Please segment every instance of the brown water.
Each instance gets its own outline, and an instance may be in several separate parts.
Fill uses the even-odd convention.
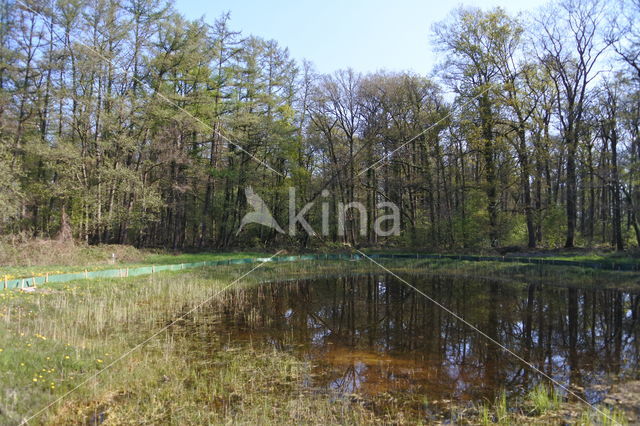
[[[291,352],[311,362],[313,373],[307,378],[307,386],[314,389],[371,395],[383,394],[420,395],[429,400],[478,401],[488,397],[491,401],[503,388],[511,395],[524,393],[540,381],[540,377],[504,351],[391,276],[374,274],[271,283],[233,293],[222,307],[215,307],[210,330],[228,342],[250,342]],[[597,290],[503,283],[459,278],[424,276],[406,276],[407,280],[507,347],[591,402],[600,401],[613,381],[637,379],[640,350],[638,318],[640,295],[610,290]]]

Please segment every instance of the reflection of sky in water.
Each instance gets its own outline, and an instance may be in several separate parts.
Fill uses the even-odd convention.
[[[476,399],[491,398],[504,387],[509,391],[523,391],[540,381],[535,373],[529,372],[516,360],[403,285],[388,277],[377,275],[311,281],[265,284],[259,291],[248,289],[244,300],[252,300],[251,308],[239,303],[226,311],[235,313],[219,322],[222,332],[238,339],[248,339],[281,348],[292,348],[300,356],[315,363],[317,376],[306,379],[310,386],[352,392],[374,393],[399,391],[423,394],[431,399],[452,397]],[[573,384],[584,389],[584,396],[595,402],[603,393],[595,385],[609,382],[609,376],[632,375],[637,372],[639,350],[637,341],[638,325],[632,309],[638,310],[638,295],[610,291],[582,290],[537,286],[533,287],[436,277],[415,277],[410,280],[433,298],[454,310],[467,320],[564,384]],[[570,351],[570,341],[577,343]]]

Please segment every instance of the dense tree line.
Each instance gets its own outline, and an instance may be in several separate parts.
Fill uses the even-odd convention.
[[[0,226],[3,232],[41,237],[70,236],[91,243],[127,243],[141,246],[192,247],[227,247],[235,245],[397,244],[434,248],[502,246],[512,244],[535,246],[613,245],[619,249],[640,243],[640,1],[614,3],[596,0],[561,0],[530,16],[511,16],[503,10],[455,9],[447,20],[433,27],[433,43],[443,59],[432,76],[385,72],[363,75],[350,69],[319,76],[308,62],[296,63],[277,42],[235,32],[226,13],[212,23],[186,20],[163,0],[61,0],[53,2],[2,0],[0,15]],[[249,209],[244,189],[250,186],[264,200],[286,231],[290,218],[290,188],[295,188],[295,208],[315,203],[304,215],[315,230],[328,226],[328,235],[311,235],[298,225],[294,236],[254,224],[236,235],[242,217]],[[373,222],[385,212],[380,202],[393,202],[400,208],[401,236],[382,237],[373,232]],[[344,236],[334,220],[324,225],[321,210],[334,211],[353,200],[365,204],[367,216],[348,209]]]

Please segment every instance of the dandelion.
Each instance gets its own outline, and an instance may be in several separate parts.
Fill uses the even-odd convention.
[[[65,355],[64,359],[69,359],[71,358],[67,355]]]
[[[34,377],[32,380],[34,381],[32,382],[37,382],[38,380],[38,379]]]
[[[98,364],[99,363],[102,363],[104,361],[101,359],[97,359]]]
[[[3,352],[3,348],[0,348],[0,352]]]
[[[25,366],[25,363],[21,362],[20,365],[21,366]]]

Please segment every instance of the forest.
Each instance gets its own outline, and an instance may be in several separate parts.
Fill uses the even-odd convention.
[[[437,51],[439,64],[429,75],[382,71],[366,74],[347,68],[325,76],[316,72],[311,62],[294,60],[287,48],[273,41],[235,31],[231,14],[223,13],[212,23],[186,19],[164,0],[57,0],[1,0],[0,19],[0,232],[10,235],[178,249],[281,246],[312,247],[337,245],[418,247],[437,250],[519,246],[533,248],[612,247],[618,250],[640,245],[640,1],[556,0],[532,14],[514,16],[501,9],[456,8],[446,20],[434,25],[423,47]],[[368,207],[367,224],[351,211],[344,236],[332,221],[329,235],[285,234],[254,224],[237,233],[242,217],[250,209],[244,192],[248,186],[261,196],[281,224],[289,219],[289,188],[295,188],[297,207],[318,201],[305,218],[320,228],[319,202],[325,200],[333,211],[342,203],[358,201]],[[400,209],[401,235],[381,237],[372,230],[381,202],[394,202]]]

